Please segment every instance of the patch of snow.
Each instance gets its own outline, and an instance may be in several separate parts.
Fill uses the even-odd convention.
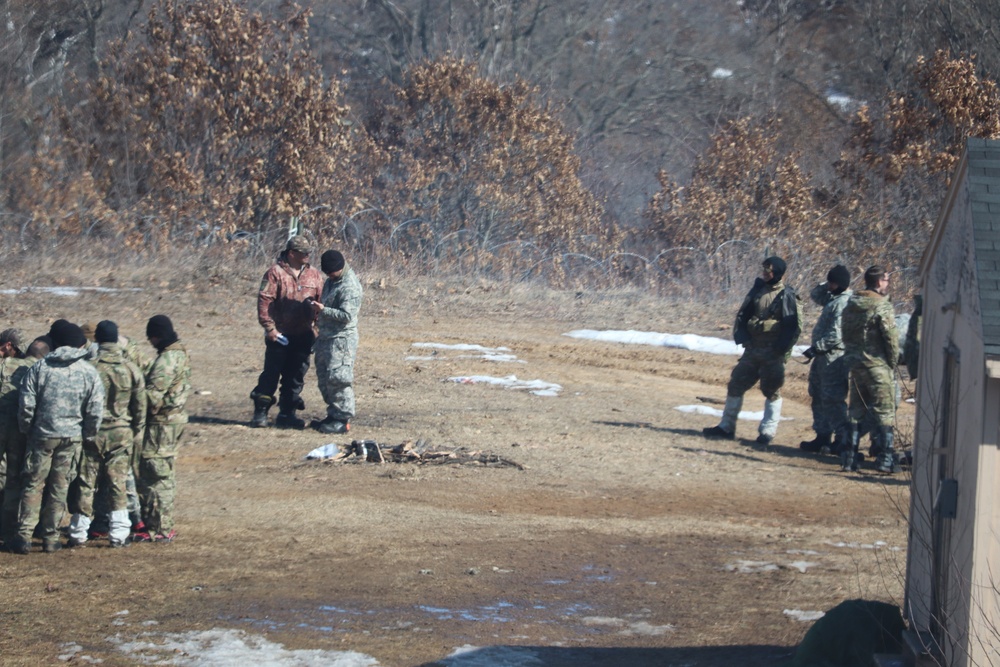
[[[713,70],[710,76],[714,79],[724,79],[729,78],[733,75],[733,71],[725,68],[718,67]]]
[[[673,409],[686,413],[699,414],[713,416],[721,418],[723,411],[718,409],[703,405],[684,405],[677,406]],[[763,418],[763,411],[741,411],[738,415],[738,419],[752,421],[761,421]],[[795,418],[782,416],[778,421],[787,421],[792,420]]]
[[[651,332],[607,330],[602,331],[592,330],[575,330],[562,334],[567,337],[617,343],[646,345],[676,348],[721,355],[742,355],[743,347],[729,340],[690,334],[668,334]],[[801,345],[793,347],[793,356],[800,356],[808,346]]]
[[[353,651],[303,650],[290,650],[261,636],[249,634],[239,630],[214,629],[206,631],[197,631],[156,635],[146,633],[131,640],[116,636],[107,638],[121,652],[140,663],[165,665],[179,665],[183,667],[216,667],[222,665],[254,665],[270,667],[373,667],[379,664],[375,658]]]
[[[17,289],[8,289],[0,290],[0,294],[11,295],[17,295],[32,292],[44,293],[56,296],[73,297],[79,296],[81,292],[104,293],[111,294],[129,292],[141,292],[142,288],[115,288],[93,287],[45,286],[28,286]]]
[[[825,612],[819,611],[806,611],[794,609],[783,609],[783,614],[799,622],[806,622],[815,621],[825,616]]]
[[[752,561],[740,560],[726,565],[725,569],[730,572],[735,572],[743,574],[750,574],[755,573],[770,572],[780,570],[779,566],[773,563],[761,561]]]
[[[787,567],[790,569],[794,569],[799,571],[801,573],[806,573],[806,570],[811,567],[815,567],[820,564],[812,562],[804,561],[796,561],[794,562],[788,563]]]
[[[675,626],[669,624],[665,625],[653,625],[644,621],[639,621],[630,624],[618,634],[627,635],[656,636],[662,636],[675,630]]]
[[[804,555],[813,556],[822,555],[820,552],[813,550],[793,549],[791,550],[786,550],[785,554],[794,555]]]
[[[883,541],[877,541],[872,544],[857,543],[851,542],[845,542],[841,541],[837,542],[827,541],[826,544],[838,548],[842,548],[868,550],[876,550],[888,548],[889,551],[900,551],[901,547],[889,547],[887,543]]]
[[[478,354],[463,354],[448,356],[440,356],[436,354],[429,356],[406,356],[405,361],[430,361],[442,359],[480,359],[485,361],[515,363],[527,363],[523,360],[518,359],[516,355],[509,354],[510,349],[506,347],[491,348],[473,344],[458,344],[424,343],[412,343],[410,347],[447,351],[474,352]]]
[[[527,390],[532,394],[540,396],[557,396],[562,389],[561,385],[550,383],[540,380],[519,380],[514,374],[502,378],[487,376],[459,376],[447,378],[447,381],[462,384],[490,384],[513,390]]]
[[[838,107],[842,111],[848,111],[857,106],[857,102],[852,98],[846,95],[838,93],[832,93],[827,96],[826,100],[830,105]]]
[[[439,662],[446,667],[496,667],[500,665],[508,667],[532,667],[544,665],[544,663],[533,649],[523,647],[503,646],[478,647],[467,644],[454,650],[452,654]]]

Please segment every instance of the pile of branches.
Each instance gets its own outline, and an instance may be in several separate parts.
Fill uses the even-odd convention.
[[[501,468],[510,467],[525,470],[525,466],[514,461],[486,451],[460,447],[452,449],[432,448],[430,442],[425,440],[409,441],[393,446],[372,440],[355,440],[337,454],[323,462],[356,463],[364,462],[381,463],[408,463],[421,465],[436,464],[471,465]]]

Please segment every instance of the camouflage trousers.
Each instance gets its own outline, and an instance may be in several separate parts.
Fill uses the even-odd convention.
[[[358,335],[356,330],[348,335],[320,339],[316,342],[315,349],[316,370],[320,392],[327,405],[327,417],[341,421],[348,421],[355,416],[355,396],[353,388],[355,359],[358,346]]]
[[[851,421],[882,426],[894,426],[897,400],[897,390],[894,370],[885,365],[867,365],[857,364],[850,369],[850,399],[849,414]]]
[[[7,542],[17,534],[18,516],[20,500],[23,484],[23,469],[27,438],[19,430],[15,419],[0,420],[0,451],[5,463],[5,469],[0,485],[0,501],[0,538]]]
[[[106,512],[123,510],[127,508],[126,484],[131,464],[131,454],[133,443],[133,432],[128,426],[100,431],[95,442],[86,441],[83,445],[77,482],[80,494],[73,504],[72,512],[92,518],[95,514],[94,501],[96,488],[102,484],[106,484],[108,489],[108,506]]]
[[[66,512],[66,500],[70,484],[76,476],[78,463],[82,446],[80,438],[42,438],[28,437],[23,474],[23,485],[18,516],[18,534],[21,539],[30,544],[33,531],[37,523],[41,522],[41,537],[44,542],[51,543],[58,540],[58,529]]]
[[[142,450],[138,458],[136,473],[136,480],[142,512],[142,519],[150,533],[167,534],[174,526],[173,514],[176,488],[175,475],[175,461],[178,444],[186,424],[167,424],[154,422],[147,424]]]
[[[780,396],[780,391],[784,384],[786,356],[776,352],[771,348],[759,348],[747,347],[731,374],[727,389],[727,396],[741,397],[759,381],[761,391],[767,400],[777,400]]]
[[[812,362],[808,379],[808,393],[812,400],[813,429],[817,434],[822,433],[837,434],[845,429],[848,421],[847,404],[849,389],[849,371],[843,355],[830,359],[828,355],[817,355]]]

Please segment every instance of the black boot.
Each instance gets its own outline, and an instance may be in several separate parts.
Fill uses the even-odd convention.
[[[816,453],[825,447],[828,448],[831,446],[833,435],[832,433],[817,433],[816,436],[813,440],[807,441],[802,441],[800,444],[800,449],[807,452]]]
[[[275,421],[276,428],[297,429],[302,430],[305,426],[305,421],[295,416],[295,409],[291,409],[279,412]]]
[[[250,397],[254,402],[254,414],[250,426],[254,428],[262,428],[268,426],[268,411],[275,402],[274,398],[270,396],[257,394],[256,392],[252,392]]]
[[[840,450],[841,470],[844,472],[858,471],[857,451],[860,437],[858,424],[852,421],[848,426],[847,437],[847,441]]]

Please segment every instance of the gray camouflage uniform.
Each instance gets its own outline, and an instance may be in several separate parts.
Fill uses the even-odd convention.
[[[355,396],[353,388],[354,366],[359,340],[357,321],[362,299],[362,287],[355,273],[349,265],[345,265],[340,279],[327,278],[323,287],[321,301],[324,307],[318,314],[317,323],[319,334],[314,350],[319,388],[327,406],[327,418],[347,423],[355,414]]]
[[[71,481],[76,476],[82,441],[96,438],[101,422],[104,402],[104,390],[96,369],[86,361],[88,349],[63,346],[51,352],[28,370],[20,387],[18,420],[21,432],[28,436],[23,476],[24,484],[19,507],[18,536],[24,543],[30,543],[34,527],[41,516],[41,535],[44,546],[58,543],[58,527],[65,513],[67,492]],[[43,494],[47,490],[47,496],[43,505]]]
[[[841,444],[846,440],[848,380],[849,370],[845,361],[841,327],[843,311],[853,293],[848,289],[839,294],[833,294],[826,288],[826,282],[814,287],[810,294],[811,299],[824,308],[812,331],[811,346],[816,353],[809,372],[808,391],[812,401],[813,428],[817,434],[833,434]]]

